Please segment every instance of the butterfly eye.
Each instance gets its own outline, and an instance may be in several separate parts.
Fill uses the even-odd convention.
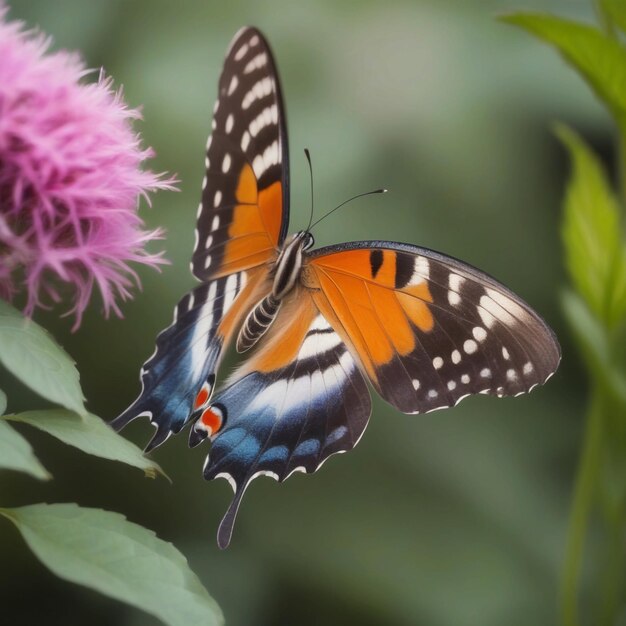
[[[306,231],[304,235],[303,250],[308,250],[313,247],[315,241],[313,236],[310,232]]]

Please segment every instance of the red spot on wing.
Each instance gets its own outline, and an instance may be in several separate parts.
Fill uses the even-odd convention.
[[[208,407],[208,408],[204,410],[200,418],[201,422],[208,430],[210,435],[216,434],[221,429],[223,420],[221,414],[213,410],[212,407]]]
[[[197,394],[194,405],[194,409],[198,409],[205,404],[209,397],[209,391],[204,385],[198,394]]]

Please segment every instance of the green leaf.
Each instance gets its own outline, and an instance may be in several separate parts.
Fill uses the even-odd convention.
[[[72,360],[45,330],[34,322],[23,317],[19,312],[0,299],[0,360],[9,371],[41,396],[80,414],[85,414],[82,393],[79,382],[79,374]]]
[[[612,350],[606,332],[581,298],[571,291],[566,291],[562,298],[563,309],[567,320],[572,330],[592,376],[599,379],[610,388],[612,392],[622,403],[626,403],[626,376],[612,360]]]
[[[587,25],[546,14],[528,13],[517,13],[500,17],[503,21],[523,28],[545,42],[556,47],[567,61],[581,74],[596,93],[609,107],[618,118],[626,118],[626,49],[616,40],[606,35],[596,28]]]
[[[62,578],[88,587],[141,609],[155,616],[170,626],[207,626],[223,624],[223,617],[218,606],[189,567],[186,559],[173,545],[157,538],[153,532],[126,520],[122,515],[98,509],[82,508],[74,504],[37,504],[13,509],[0,509],[0,513],[14,523],[33,552],[53,573]]]
[[[602,9],[612,22],[619,27],[622,31],[626,32],[626,2],[623,0],[601,0],[601,5]]]
[[[610,327],[622,321],[626,311],[626,249],[622,241],[619,205],[610,188],[604,171],[599,161],[578,135],[566,126],[560,125],[555,131],[570,153],[573,170],[566,192],[562,233],[566,254],[566,263],[572,282],[597,317]]]
[[[35,456],[31,447],[27,440],[18,433],[4,420],[0,420],[0,468],[14,470],[24,472],[40,480],[49,480],[51,476]]]
[[[158,472],[165,476],[159,465],[144,455],[140,448],[117,433],[100,418],[88,412],[82,420],[77,414],[61,409],[52,410],[30,411],[6,417],[11,420],[29,424],[88,454],[111,460],[122,462],[143,470],[148,476],[153,477]]]
[[[0,391],[0,415],[1,415],[5,412],[7,405],[7,398],[5,393],[1,390]]]

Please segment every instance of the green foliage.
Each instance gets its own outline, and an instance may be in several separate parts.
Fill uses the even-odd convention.
[[[601,4],[602,9],[612,22],[623,31],[626,32],[626,2],[623,0],[601,0],[600,6]]]
[[[625,603],[623,584],[626,568],[622,531],[626,525],[626,489],[624,455],[626,448],[626,247],[623,228],[623,203],[626,194],[626,49],[616,34],[616,28],[626,27],[626,3],[621,0],[599,0],[598,7],[604,30],[546,15],[518,14],[506,17],[506,21],[521,27],[558,49],[564,57],[582,76],[613,115],[618,130],[621,194],[615,193],[599,160],[576,132],[563,125],[557,127],[557,134],[569,153],[572,164],[572,174],[565,193],[562,232],[566,267],[576,292],[565,292],[563,307],[590,377],[590,398],[583,445],[573,498],[561,590],[561,613],[564,626],[579,625],[578,589],[586,538],[592,513],[599,514],[604,524],[604,553],[595,589],[594,623],[608,626],[615,623]]]
[[[150,531],[128,521],[121,515],[97,509],[81,508],[74,504],[40,504],[12,509],[0,509],[0,513],[14,523],[31,549],[45,565],[59,577],[91,588],[144,610],[171,626],[210,626],[223,624],[223,617],[219,608],[190,569],[184,556],[171,544],[161,540]]]
[[[82,415],[86,413],[79,381],[79,374],[72,360],[45,330],[31,320],[27,320],[15,309],[0,299],[0,360],[4,366],[25,384],[42,397]]]
[[[118,434],[100,418],[90,413],[86,413],[84,419],[72,412],[61,409],[32,411],[6,416],[12,421],[26,423],[47,433],[67,444],[77,448],[88,454],[111,460],[118,461],[142,469],[146,475],[153,478],[158,473],[166,476],[157,463],[146,457],[140,449],[131,442]]]
[[[562,124],[557,130],[558,136],[569,150],[573,166],[572,176],[566,191],[562,232],[567,266],[571,280],[596,316],[611,328],[622,322],[626,313],[626,248],[622,236],[619,204],[610,187],[600,162],[577,134]]]
[[[47,480],[51,478],[50,474],[46,470],[35,456],[31,447],[27,440],[18,433],[3,420],[0,420],[0,469],[9,469],[24,472],[40,480]]]
[[[222,612],[189,568],[186,560],[172,545],[157,538],[153,532],[129,522],[120,515],[96,509],[83,509],[74,504],[38,504],[15,509],[0,509],[0,513],[15,524],[32,550],[47,567],[60,577],[84,585],[149,612],[170,626],[223,624]],[[2,363],[19,378],[42,396],[67,408],[61,409],[30,411],[14,415],[4,415],[0,420],[0,469],[19,470],[41,480],[52,478],[35,456],[28,441],[10,426],[9,421],[29,424],[88,454],[125,463],[143,470],[150,478],[164,472],[155,462],[145,457],[140,449],[119,435],[98,417],[85,411],[78,373],[71,359],[40,326],[27,319],[0,300],[0,352]],[[6,410],[6,395],[0,390],[0,414]]]
[[[607,384],[615,396],[626,403],[626,374],[620,370],[619,365],[614,362],[613,350],[606,332],[602,325],[593,314],[582,298],[570,290],[566,290],[562,299],[563,309],[567,320],[577,341],[577,345],[584,356],[584,360],[588,367],[590,376],[597,376]]]
[[[543,41],[556,47],[568,63],[580,73],[594,90],[602,102],[606,104],[619,122],[626,121],[626,51],[619,42],[603,33],[595,27],[545,14],[523,13],[503,16],[502,20],[525,29]]]

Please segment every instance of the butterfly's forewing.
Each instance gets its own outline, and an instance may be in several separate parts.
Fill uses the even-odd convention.
[[[243,28],[235,37],[229,49],[219,83],[219,92],[214,111],[212,134],[207,144],[206,163],[207,168],[199,211],[195,246],[192,259],[192,271],[197,278],[204,281],[266,262],[275,252],[284,239],[288,223],[288,161],[285,119],[279,83],[271,53],[262,35],[255,28]]]
[[[217,393],[212,406],[225,419],[225,425],[214,440],[204,470],[205,479],[227,478],[236,492],[218,533],[218,543],[222,548],[228,545],[239,503],[248,484],[259,475],[269,475],[281,482],[295,471],[313,472],[332,454],[346,451],[354,447],[365,429],[371,410],[370,398],[366,383],[346,345],[319,312],[308,292],[300,287],[282,307],[277,320],[253,357],[237,370],[224,389]],[[197,429],[202,427],[200,419],[190,434],[191,445],[199,441]]]
[[[208,403],[222,352],[239,322],[266,292],[265,282],[287,228],[288,212],[288,185],[285,123],[280,91],[273,60],[266,42],[255,28],[243,28],[235,37],[228,51],[220,81],[211,134],[206,149],[206,171],[196,227],[196,242],[192,259],[192,272],[204,284],[185,296],[177,305],[173,324],[158,336],[156,353],[144,364],[141,372],[142,392],[135,402],[111,424],[118,430],[139,415],[148,415],[157,430],[147,449],[153,448],[184,426],[193,412]]]
[[[405,413],[420,413],[455,405],[468,395],[480,393],[502,396],[521,394],[546,381],[555,372],[560,359],[560,348],[553,333],[543,320],[518,297],[491,277],[455,259],[416,246],[386,242],[357,242],[324,248],[313,252],[303,275],[304,282],[311,289],[315,303],[358,358],[373,385],[383,398]]]

